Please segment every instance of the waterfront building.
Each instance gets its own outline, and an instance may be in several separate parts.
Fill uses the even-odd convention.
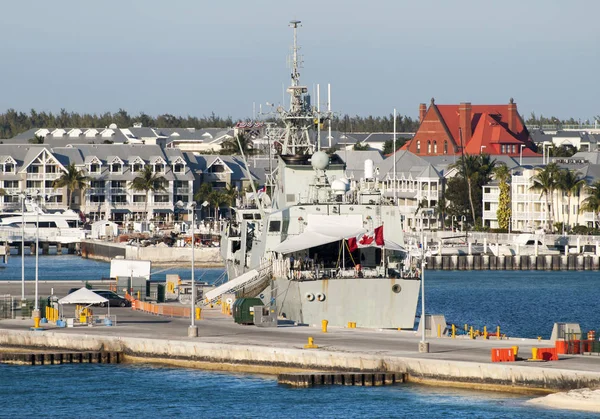
[[[151,219],[172,220],[174,205],[178,200],[191,201],[193,194],[194,172],[186,155],[177,149],[164,149],[157,145],[111,144],[82,144],[63,147],[50,147],[46,145],[10,145],[2,144],[0,148],[0,156],[2,175],[0,186],[5,192],[0,210],[16,210],[20,208],[18,194],[21,190],[30,193],[39,192],[45,195],[44,206],[48,209],[68,209],[66,188],[53,188],[53,182],[65,172],[68,165],[72,163],[85,175],[89,177],[89,187],[83,191],[73,191],[72,208],[84,212],[91,220],[108,219],[118,222],[130,220],[146,220],[146,211],[151,212]],[[164,178],[164,191],[156,192],[134,191],[131,187],[132,181],[146,165],[150,165],[153,171]]]
[[[508,166],[511,170],[511,212],[510,229],[516,231],[529,231],[539,228],[546,228],[549,222],[560,223],[572,227],[579,225],[594,227],[598,221],[597,215],[592,212],[580,212],[581,203],[589,196],[583,187],[579,196],[573,194],[570,199],[567,192],[556,189],[548,197],[549,206],[546,206],[546,198],[544,194],[533,189],[534,183],[533,179],[538,169],[542,169],[544,165],[530,166],[521,166]],[[561,169],[575,170],[589,185],[600,178],[600,164],[598,164],[598,153],[578,153],[570,158],[551,158],[550,161],[558,164]],[[495,180],[483,187],[483,211],[482,218],[484,226],[492,228],[498,228],[497,214],[499,199],[499,184]],[[585,157],[594,158],[592,161]]]
[[[473,105],[469,102],[465,102],[458,105],[437,105],[432,98],[429,108],[424,104],[420,104],[419,109],[420,126],[412,139],[401,148],[420,156],[477,154],[483,153],[494,155],[523,156],[527,157],[536,156],[535,147],[529,135],[527,128],[517,110],[517,104],[511,99],[507,105]]]
[[[531,132],[531,138],[540,150],[546,146],[546,153],[549,148],[555,148],[562,147],[571,148],[576,151],[586,152],[598,150],[598,141],[600,138],[600,129],[595,134],[586,129],[556,130],[543,130],[537,129]]]

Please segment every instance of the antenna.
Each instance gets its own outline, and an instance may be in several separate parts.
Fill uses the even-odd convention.
[[[301,66],[301,62],[298,53],[299,48],[297,45],[297,29],[300,25],[302,21],[296,20],[291,20],[289,26],[293,28],[293,37],[292,60],[292,86],[297,86],[299,82],[300,75],[298,70]]]

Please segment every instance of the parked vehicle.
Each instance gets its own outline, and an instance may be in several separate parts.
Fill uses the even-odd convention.
[[[112,291],[108,290],[98,290],[92,289],[93,292],[107,299],[108,299],[108,303],[112,307],[131,307],[131,302]],[[105,307],[107,303],[101,303],[100,306]]]

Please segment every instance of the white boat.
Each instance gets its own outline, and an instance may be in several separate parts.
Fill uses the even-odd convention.
[[[35,241],[38,228],[39,228],[39,241],[64,244],[77,243],[82,239],[85,238],[86,232],[83,227],[83,221],[79,213],[69,210],[54,212],[49,212],[45,211],[34,202],[26,202],[25,207],[25,212],[0,212],[0,241],[15,242],[21,241],[21,237],[24,229],[24,238],[25,242],[30,243]]]

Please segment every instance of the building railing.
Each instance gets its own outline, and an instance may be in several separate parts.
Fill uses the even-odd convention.
[[[179,194],[189,194],[191,191],[189,187],[177,187],[179,188],[175,188],[176,193]]]

